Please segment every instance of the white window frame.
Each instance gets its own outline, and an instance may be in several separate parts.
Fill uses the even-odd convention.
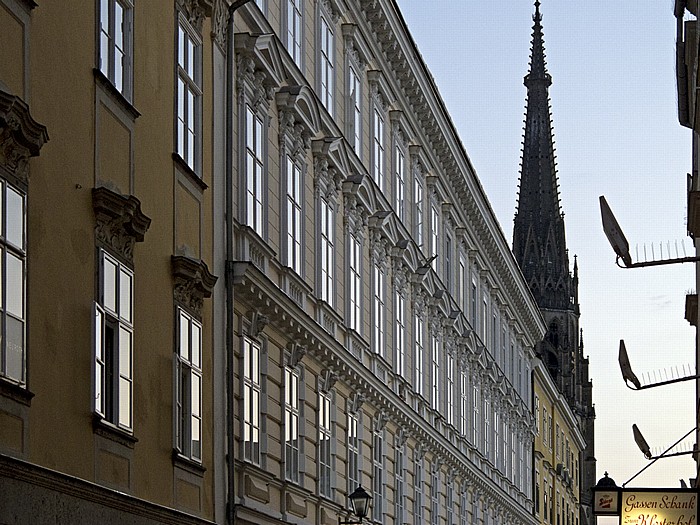
[[[395,474],[394,493],[395,505],[395,523],[402,524],[405,522],[405,461],[405,443],[397,443],[395,449],[394,468]]]
[[[415,212],[414,223],[416,240],[416,244],[420,247],[422,247],[424,239],[424,188],[421,180],[417,176],[414,182],[414,206]]]
[[[26,193],[7,181],[0,179],[0,217],[2,229],[0,231],[0,285],[0,335],[0,377],[21,386],[26,386],[27,351],[26,346],[26,289],[27,233],[26,228],[27,200]]]
[[[132,98],[133,88],[133,2],[129,0],[98,0],[99,23],[98,28],[98,43],[97,48],[99,69],[115,88],[121,94],[130,102]]]
[[[403,377],[405,372],[405,364],[406,358],[405,354],[406,338],[406,300],[400,292],[396,290],[395,295],[395,303],[394,307],[395,319],[395,332],[394,336],[395,358],[395,372],[399,377]]]
[[[454,357],[450,354],[446,352],[446,395],[445,402],[446,406],[445,409],[447,424],[454,426],[454,414],[455,410],[454,397],[454,376],[455,362]]]
[[[471,424],[472,428],[472,443],[475,448],[479,449],[480,431],[480,423],[479,416],[480,396],[479,389],[478,385],[474,384],[472,386],[472,420]]]
[[[414,450],[414,463],[413,467],[414,471],[414,507],[413,511],[414,517],[414,523],[423,523],[424,519],[423,494],[423,483],[424,457]]]
[[[243,222],[254,230],[260,237],[264,239],[266,226],[265,221],[265,212],[266,198],[265,183],[267,176],[265,156],[265,148],[267,133],[266,119],[246,103],[244,114],[244,145],[245,151],[243,172],[245,192],[245,204]]]
[[[242,418],[243,430],[242,434],[243,456],[244,460],[254,464],[260,466],[262,461],[262,373],[261,369],[262,359],[262,345],[257,341],[247,336],[243,336],[242,341],[243,367],[243,405]]]
[[[176,397],[175,402],[176,412],[175,416],[176,438],[175,448],[179,453],[188,458],[200,462],[202,458],[202,390],[203,375],[202,368],[202,326],[200,321],[181,308],[177,308],[177,323],[178,329],[177,352],[175,356],[175,377]]]
[[[433,465],[431,469],[430,497],[431,505],[431,516],[430,521],[431,525],[439,525],[439,509],[440,487],[440,472],[436,465]]]
[[[373,264],[373,321],[372,348],[375,354],[384,357],[385,335],[386,299],[385,298],[385,272],[380,263]]]
[[[490,459],[491,447],[491,404],[488,399],[484,399],[484,403],[483,424],[484,427],[483,432],[483,448],[484,456],[488,459]]]
[[[435,335],[431,335],[431,406],[435,411],[440,412],[440,405],[441,399],[440,395],[441,385],[440,376],[441,372],[440,361],[440,341]]]
[[[293,159],[291,155],[286,155],[286,162],[286,248],[287,266],[300,276],[303,275],[302,267],[303,247],[303,223],[304,219],[303,208],[303,197],[302,193],[303,181],[303,168],[298,161]]]
[[[323,9],[319,8],[318,27],[319,38],[318,49],[318,57],[319,71],[318,75],[319,89],[319,97],[323,105],[333,118],[335,114],[334,108],[335,102],[335,98],[334,94],[335,86],[335,40],[332,19]]]
[[[470,388],[469,383],[469,377],[467,371],[461,368],[460,373],[460,429],[461,435],[465,437],[469,435],[469,420],[470,414],[469,391]]]
[[[425,322],[423,318],[419,316],[415,316],[414,333],[415,344],[414,367],[414,387],[417,394],[422,396],[424,393],[424,372],[425,350]]]
[[[133,271],[106,251],[99,249],[99,284],[98,299],[95,303],[94,350],[95,355],[94,368],[94,410],[103,420],[131,433],[133,425]],[[107,285],[107,278],[113,282],[114,294],[110,293]]]
[[[372,519],[376,522],[384,524],[384,517],[383,506],[385,489],[384,484],[385,461],[384,460],[384,430],[374,428],[372,436]]]
[[[452,253],[453,247],[452,240],[452,236],[445,232],[444,251],[444,265],[443,263],[444,281],[445,287],[448,293],[452,294]]]
[[[302,446],[303,440],[301,432],[301,408],[302,404],[301,395],[303,388],[301,381],[301,370],[297,367],[285,366],[284,372],[285,376],[284,391],[284,426],[285,430],[284,439],[284,472],[285,480],[299,484],[301,478]]]
[[[320,240],[321,248],[319,252],[320,259],[320,298],[332,307],[334,306],[335,290],[334,284],[335,266],[334,247],[335,223],[334,206],[323,196],[320,200]]]
[[[348,107],[347,116],[348,136],[352,147],[358,157],[362,158],[362,78],[359,73],[360,69],[352,60],[348,60],[348,64],[347,109]]]
[[[286,0],[285,37],[286,48],[296,65],[301,69],[303,66],[303,38],[304,0]]]
[[[437,271],[437,257],[439,249],[440,221],[440,214],[436,205],[431,205],[431,215],[430,256],[433,257],[431,264],[432,270]]]
[[[176,152],[192,171],[201,176],[202,115],[202,41],[200,36],[188,22],[183,14],[178,14],[176,70],[177,78],[176,98],[177,102],[176,121]]]
[[[468,294],[467,265],[467,257],[461,250],[459,254],[458,271],[458,280],[457,284],[458,288],[458,304],[465,316],[467,311]]]
[[[333,467],[333,453],[332,449],[333,435],[332,393],[319,391],[318,396],[318,444],[317,453],[318,475],[318,492],[320,496],[332,499],[333,497],[332,477]]]
[[[394,148],[394,195],[395,193],[394,205],[397,216],[401,222],[405,222],[406,186],[406,154],[403,148],[397,143]]]
[[[382,110],[375,103],[372,114],[372,177],[382,193],[385,189],[385,117]]]
[[[362,331],[362,262],[363,258],[362,245],[361,239],[355,234],[348,235],[349,289],[348,327],[361,335]]]
[[[348,424],[347,435],[347,452],[348,456],[347,465],[348,471],[347,475],[348,485],[347,489],[349,495],[361,485],[361,463],[362,451],[361,420],[359,412],[348,412],[347,417]]]

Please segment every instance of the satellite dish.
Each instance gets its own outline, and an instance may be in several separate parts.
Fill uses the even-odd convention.
[[[613,249],[619,258],[621,258],[627,268],[633,264],[631,258],[629,251],[629,244],[625,237],[610,208],[604,196],[599,196],[602,221],[604,231]]]
[[[635,441],[641,451],[647,459],[652,459],[652,455],[650,449],[650,448],[645,439],[638,428],[636,424],[633,424],[633,432]]]
[[[627,382],[631,382],[637,389],[641,389],[641,384],[637,377],[632,370],[625,347],[624,340],[620,339],[619,354],[618,359],[623,378]]]

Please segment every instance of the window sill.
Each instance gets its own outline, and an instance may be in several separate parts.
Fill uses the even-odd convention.
[[[134,435],[120,428],[109,422],[97,414],[93,414],[93,429],[94,433],[111,440],[126,447],[133,449],[138,440]]]
[[[198,461],[190,458],[180,453],[177,449],[173,449],[172,454],[173,464],[178,467],[190,473],[200,477],[203,477],[207,469]]]
[[[205,191],[209,187],[202,179],[187,163],[179,154],[174,152],[171,156],[181,171],[185,173],[189,180],[199,187],[201,191]]]
[[[110,96],[134,122],[141,114],[132,104],[113,84],[98,68],[93,68],[93,73],[97,84],[106,92],[107,92]]]
[[[8,398],[14,401],[29,407],[31,406],[31,401],[34,396],[34,393],[16,383],[12,382],[4,377],[0,377],[0,396]]]

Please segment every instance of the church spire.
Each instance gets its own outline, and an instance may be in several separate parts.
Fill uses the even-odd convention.
[[[572,283],[566,246],[563,214],[560,207],[548,89],[552,81],[546,65],[540,1],[536,0],[534,14],[529,71],[523,80],[527,90],[527,102],[518,204],[514,222],[513,252],[540,308],[550,308],[567,309],[571,302]]]

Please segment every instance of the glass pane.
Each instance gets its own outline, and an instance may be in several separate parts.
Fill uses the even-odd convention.
[[[131,333],[123,327],[120,327],[119,332],[119,375],[130,380],[131,377]]]
[[[99,307],[95,305],[94,333],[95,335],[94,341],[95,369],[94,386],[95,390],[94,394],[95,410],[102,414],[103,412],[103,395],[104,367],[103,344],[103,313]]]
[[[120,2],[115,2],[115,10],[114,33],[114,38],[115,46],[123,50],[124,44],[123,32],[124,16],[124,12],[123,7],[118,3]]]
[[[6,288],[7,292],[6,301],[6,305],[7,311],[20,318],[24,318],[23,312],[24,296],[24,284],[23,261],[11,254],[7,253],[7,261]]]
[[[201,377],[192,371],[191,376],[191,412],[193,416],[199,417],[201,414]]]
[[[185,66],[185,33],[183,28],[180,25],[178,28],[178,63],[184,70]]]
[[[189,320],[187,316],[182,312],[180,312],[179,319],[179,328],[180,332],[179,343],[179,352],[181,357],[189,362],[190,357],[189,352]]]
[[[197,323],[193,321],[192,324],[192,330],[191,357],[193,365],[199,368],[201,365],[201,327]]]
[[[117,306],[116,293],[117,287],[116,283],[117,277],[117,267],[116,263],[105,255],[104,257],[103,280],[103,306],[113,312],[117,314]]]
[[[24,200],[21,195],[8,186],[7,189],[7,210],[6,235],[7,241],[20,248],[24,249]]]
[[[119,313],[121,318],[130,323],[132,322],[132,275],[121,268],[119,284],[120,289],[119,308],[120,309]]]
[[[186,70],[191,79],[194,79],[194,68],[195,48],[194,43],[188,36],[187,41],[187,66]]]
[[[131,428],[131,381],[120,377],[119,384],[119,424],[126,427]]]
[[[200,436],[201,432],[201,420],[198,418],[193,416],[191,419],[192,443],[192,456],[197,459],[201,458],[201,440]]]
[[[124,89],[123,82],[123,73],[125,57],[124,53],[120,48],[115,49],[114,58],[115,62],[114,67],[114,84],[117,89],[122,93]]]
[[[24,382],[24,323],[10,316],[6,316],[6,375],[20,382]]]

